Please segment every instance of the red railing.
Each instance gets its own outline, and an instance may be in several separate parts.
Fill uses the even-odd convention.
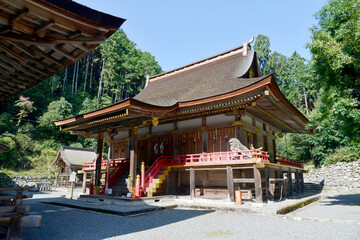
[[[251,150],[247,150],[226,152],[203,153],[199,154],[178,155],[174,156],[163,156],[159,157],[145,173],[145,187],[144,192],[146,189],[157,175],[159,174],[163,167],[179,165],[187,166],[196,165],[201,165],[224,164],[231,164],[257,161],[269,162],[267,152],[255,149]]]
[[[276,161],[282,165],[285,165],[290,166],[302,168],[302,164],[301,161],[299,161],[285,157],[277,155],[276,159],[278,160]]]
[[[109,162],[109,169],[115,169],[121,166],[122,163],[130,160],[123,158],[119,158],[117,159],[110,159]],[[83,170],[95,170],[96,168],[96,162],[94,161],[92,162],[84,162],[84,165]],[[109,160],[103,160],[101,163],[101,169],[106,169],[107,167],[107,161]]]
[[[110,159],[109,162],[109,171],[108,188],[112,187],[119,178],[128,170],[129,166],[129,160],[124,158],[120,158],[118,159]],[[95,160],[94,162],[85,162],[84,165],[83,170],[95,170],[96,166]],[[106,170],[108,160],[103,160],[101,164],[101,168],[102,170]],[[105,190],[105,184],[102,184],[100,186],[100,194],[104,194]],[[90,195],[94,194],[93,193],[93,190],[90,186]],[[105,173],[105,183],[107,178],[107,173]]]

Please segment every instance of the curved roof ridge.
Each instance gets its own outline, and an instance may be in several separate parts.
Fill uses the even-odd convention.
[[[243,45],[240,46],[229,50],[228,50],[219,54],[214,55],[210,57],[194,62],[178,68],[155,75],[149,77],[149,84],[165,77],[171,76],[192,69],[208,64],[233,55],[243,52]]]

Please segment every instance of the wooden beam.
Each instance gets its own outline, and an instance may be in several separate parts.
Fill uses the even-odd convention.
[[[73,32],[69,34],[68,33],[67,39],[72,39],[77,37],[81,35],[82,34],[81,31],[78,30]]]
[[[300,179],[299,172],[297,171],[295,172],[296,186],[296,195],[300,195],[301,190],[299,189],[301,188],[300,183]]]
[[[301,190],[300,189],[301,194],[304,194],[305,189],[304,188],[304,183],[303,172],[301,172],[299,173],[300,177],[299,175],[300,179],[300,188]]]
[[[35,30],[35,32],[38,36],[39,35],[43,32],[52,27],[55,23],[55,21],[51,19],[51,20],[44,22],[40,27]]]
[[[255,179],[253,178],[234,178],[233,181],[233,183],[255,183]]]
[[[90,49],[83,44],[77,43],[75,43],[71,44],[82,50],[88,53],[89,52],[92,50]]]
[[[0,61],[0,67],[4,68],[4,69],[10,73],[14,73],[15,71],[16,70],[12,67],[8,65],[3,62]]]
[[[25,66],[30,68],[36,71],[45,75],[50,74],[43,71],[51,71],[52,73],[56,73],[57,70],[56,70],[49,66],[41,62],[40,61],[26,55],[22,55],[11,49],[11,46],[8,46],[2,43],[0,43],[0,49],[2,50],[11,56],[15,58],[20,62],[24,64]],[[45,69],[41,69],[37,67],[30,64],[28,63],[31,62],[44,68]]]
[[[192,200],[195,196],[195,173],[194,168],[191,167],[190,170],[190,197]]]
[[[33,28],[30,27],[26,25],[21,23],[15,23],[17,22],[13,23],[12,28],[17,30],[18,31],[28,34],[32,34],[34,33]],[[0,15],[0,24],[5,25],[10,25],[9,23],[9,19],[6,17]]]
[[[35,47],[34,49],[33,47],[33,50],[34,52],[47,60],[60,66],[66,67],[66,64],[62,62],[62,61],[55,58],[51,56],[51,54],[45,52]]]
[[[102,155],[103,147],[103,138],[102,133],[99,132],[98,135],[97,143],[96,158],[96,162],[95,179],[95,184],[93,184],[97,187],[100,186],[101,172]]]
[[[234,201],[235,200],[234,197],[234,188],[233,175],[233,171],[231,167],[232,166],[228,166],[226,167],[227,175],[227,185],[228,193],[228,197],[230,201]]]
[[[7,40],[7,42],[8,42],[26,54],[30,57],[34,59],[36,58],[35,54],[26,46],[21,44],[17,42],[12,42],[14,41]]]
[[[83,193],[86,193],[86,186],[87,176],[87,172],[84,171],[83,173],[83,177],[82,190]]]
[[[29,10],[30,9],[24,8],[19,11],[13,16],[9,18],[9,25],[13,26],[14,24],[15,23],[28,14]]]
[[[261,174],[259,169],[258,169],[255,164],[253,170],[254,171],[255,187],[255,194],[256,202],[258,203],[262,203],[263,201],[262,193],[261,178]]]
[[[135,152],[134,150],[130,150],[130,163],[129,174],[132,181],[130,182],[131,186],[129,187],[133,187],[135,186],[134,183],[135,183],[134,179],[136,179],[136,173],[135,156]]]
[[[267,167],[265,170],[265,181],[266,197],[268,199],[272,198],[274,197],[270,195],[270,180],[269,182],[270,176],[270,168]]]
[[[41,38],[34,38],[30,35],[26,35],[26,36],[18,34],[11,33],[8,33],[0,35],[0,39],[15,42],[23,43],[33,45],[47,46],[51,47],[55,46],[55,45],[57,41],[53,39]]]
[[[289,187],[289,195],[292,196],[293,194],[292,178],[292,173],[289,169],[287,172],[287,176]]]
[[[76,58],[69,53],[64,50],[58,45],[59,46],[57,46],[53,49],[62,55],[75,62],[76,60]]]

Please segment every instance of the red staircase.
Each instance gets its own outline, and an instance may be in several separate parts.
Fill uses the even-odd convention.
[[[109,162],[109,171],[108,188],[111,188],[114,184],[129,168],[130,162],[129,164],[129,159],[121,158],[119,159],[110,159]],[[84,165],[83,170],[86,171],[95,171],[96,167],[96,165],[95,161],[93,162],[85,162]],[[105,172],[107,168],[107,164],[108,160],[103,160],[101,164],[101,170]],[[104,194],[105,190],[105,184],[101,185],[100,186],[100,194]],[[93,188],[91,183],[90,186],[90,195],[93,195]],[[105,173],[105,183],[107,178],[107,173]]]
[[[191,154],[186,155],[166,156],[162,156],[158,158],[146,172],[145,175],[144,183],[141,184],[143,192],[149,192],[147,190],[158,176],[161,171],[169,171],[171,168],[165,169],[165,168],[173,166],[200,166],[207,165],[228,164],[232,164],[250,162],[258,161],[265,162],[269,162],[267,152],[256,149],[248,150],[225,152],[217,152],[211,153]]]

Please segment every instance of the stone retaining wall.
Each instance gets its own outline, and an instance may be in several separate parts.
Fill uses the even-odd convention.
[[[309,173],[304,173],[305,191],[317,190],[311,188],[318,188],[319,186],[324,190],[328,191],[347,192],[360,192],[360,159],[359,161],[347,163],[343,162],[339,162],[333,165],[328,166],[324,166],[317,169],[313,167],[309,167]],[[308,186],[308,189],[305,187]]]
[[[26,185],[31,186],[35,185],[35,189],[42,191],[45,190],[51,190],[51,186],[52,186],[55,180],[54,178],[44,177],[19,176],[11,177],[10,177],[6,175],[1,175],[0,178],[0,186],[3,187],[12,187],[17,185],[20,186],[24,186]]]

